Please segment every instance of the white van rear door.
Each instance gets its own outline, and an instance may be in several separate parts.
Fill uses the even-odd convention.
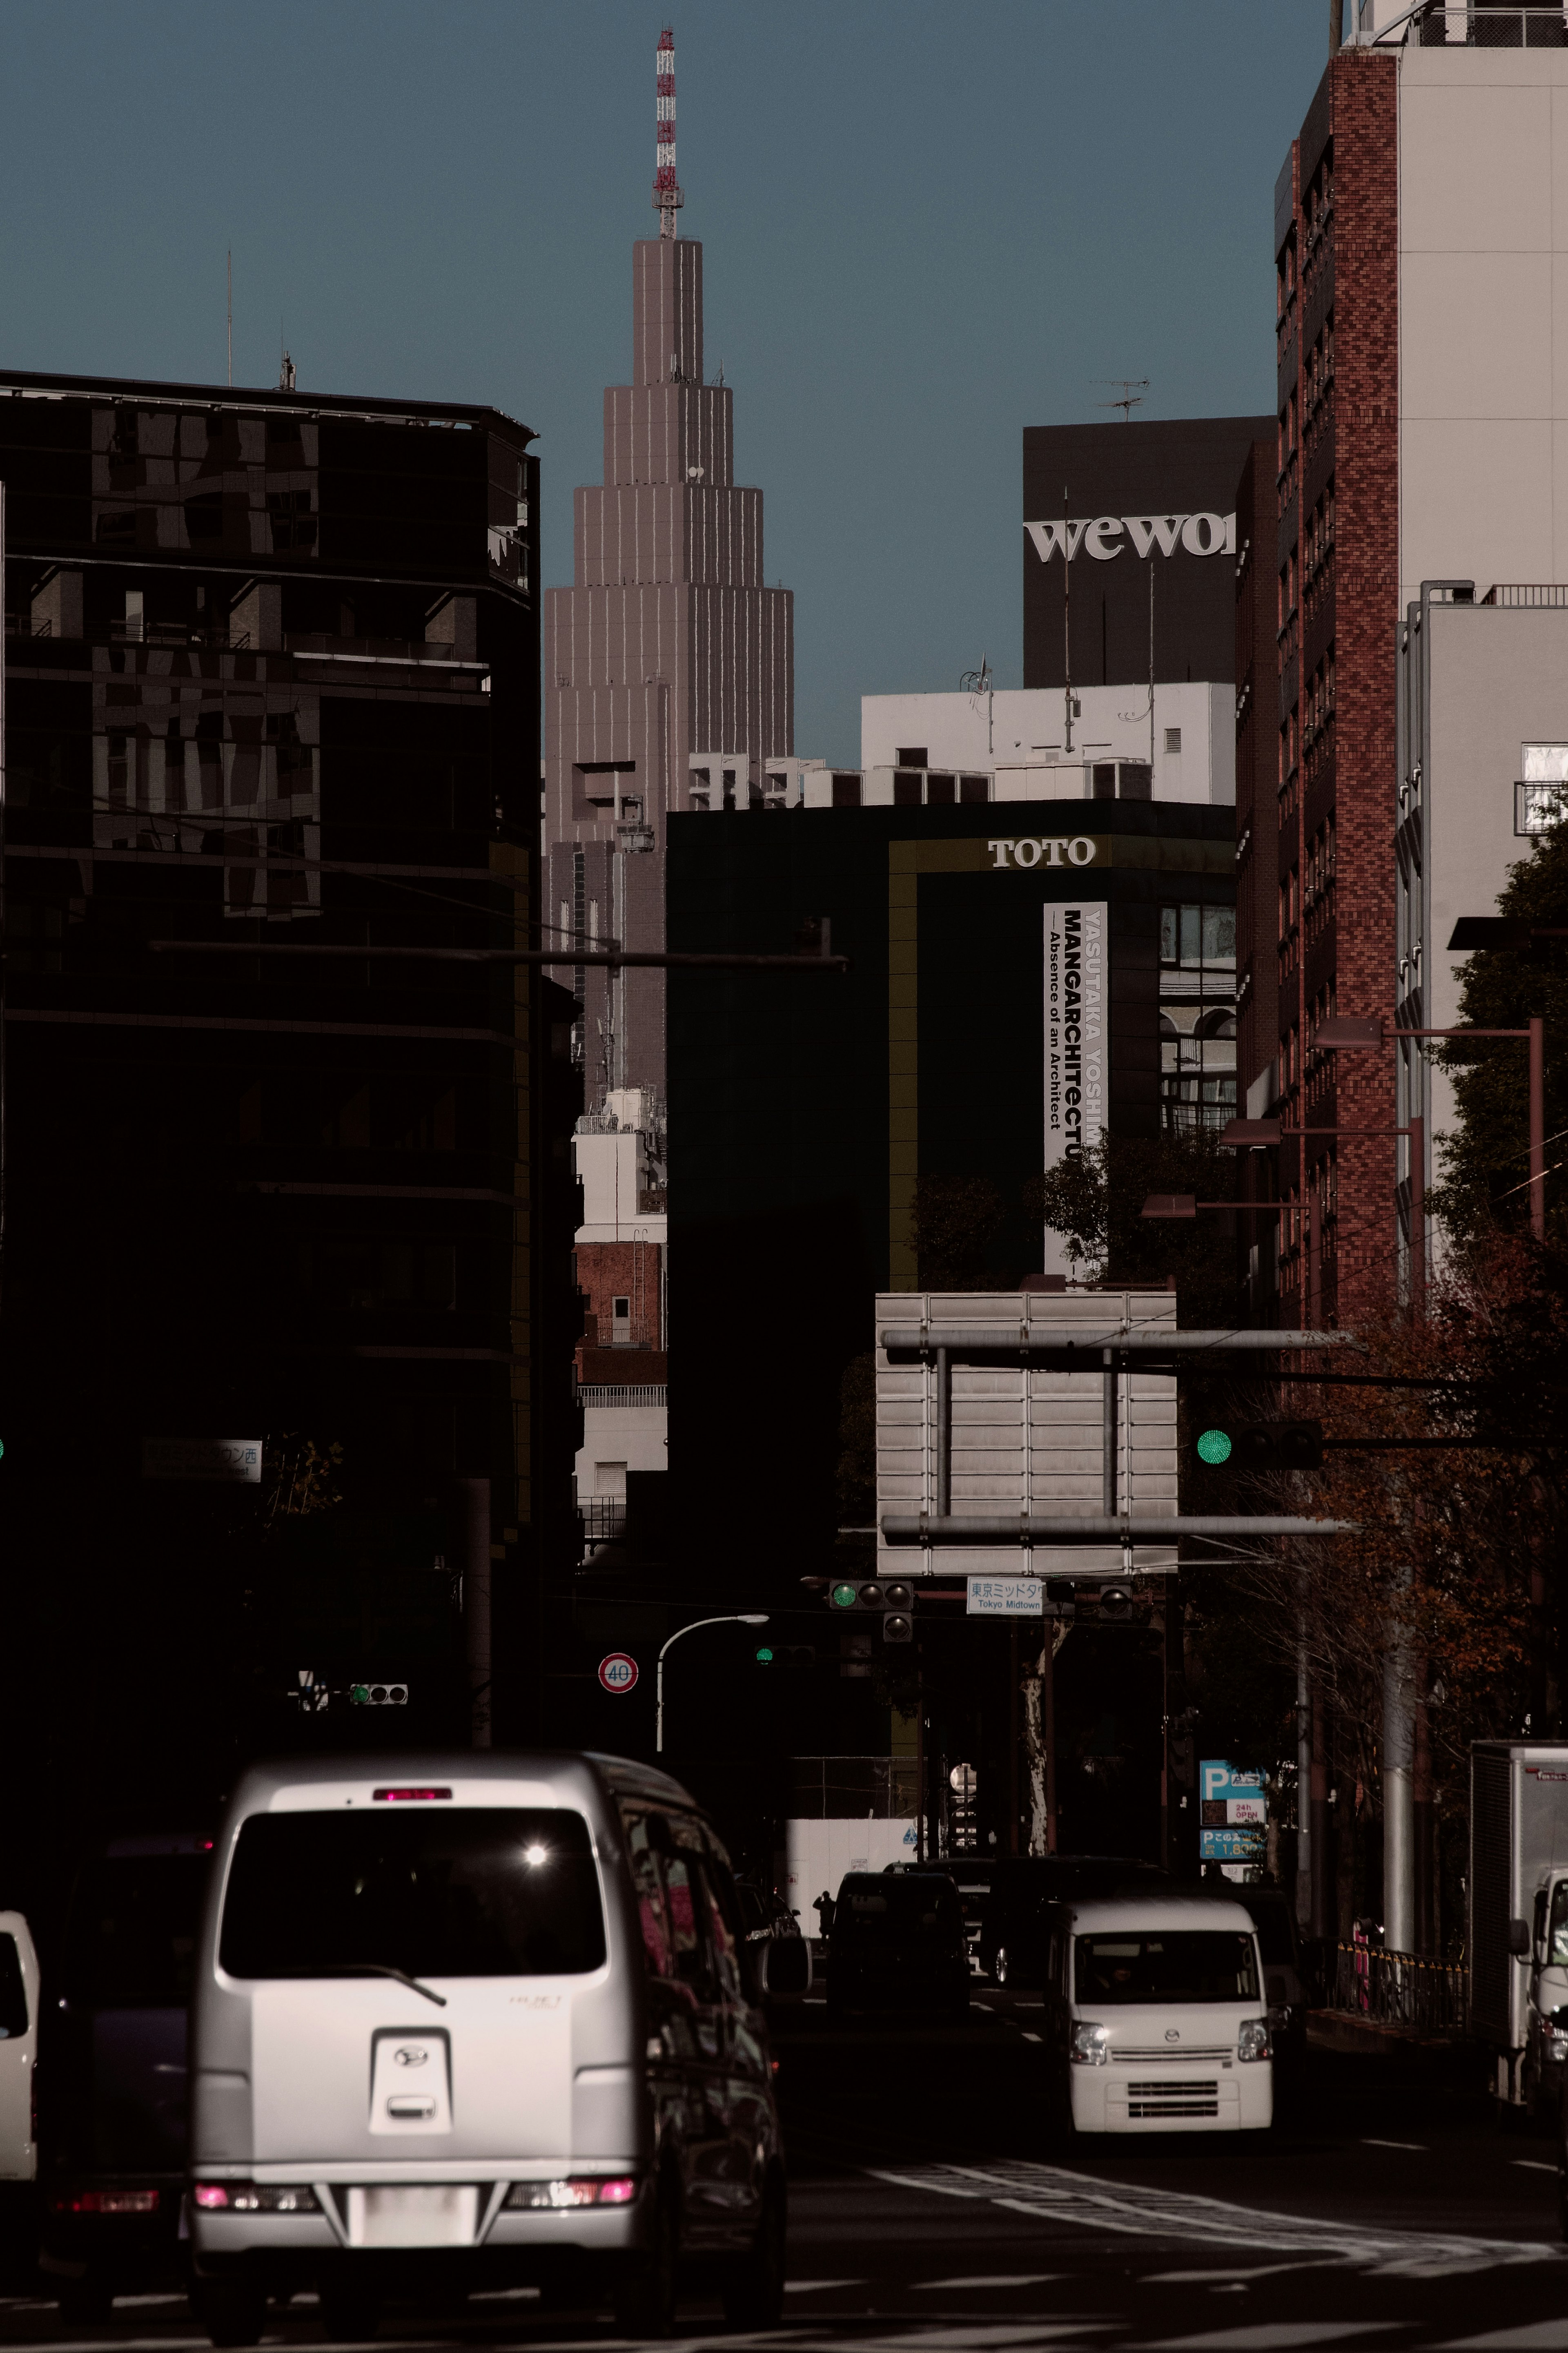
[[[33,2089],[39,2001],[39,1970],[26,1919],[19,1913],[0,1910],[0,2181],[25,2182],[36,2179],[37,2155],[32,2128]]]
[[[606,1924],[591,1831],[584,1815],[568,1807],[448,1804],[409,1802],[282,1810],[251,1816],[241,1825],[226,1886],[218,1950],[219,1973],[249,1996],[254,2156],[259,2163],[432,2163],[568,2157],[573,2148],[574,2006],[606,1978]]]
[[[425,1981],[447,1999],[441,2010],[395,1983],[372,1978],[261,1983],[252,1989],[253,2111],[258,2163],[483,2159],[565,2158],[571,2151],[574,2072],[571,1982],[449,1978]]]

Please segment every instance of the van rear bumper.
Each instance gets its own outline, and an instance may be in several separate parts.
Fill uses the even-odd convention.
[[[617,2207],[500,2211],[472,2245],[388,2248],[348,2244],[341,2195],[327,2211],[313,2213],[237,2213],[191,2210],[192,2258],[198,2275],[214,2276],[237,2273],[302,2282],[324,2266],[356,2276],[428,2275],[433,2268],[456,2278],[467,2270],[501,2272],[525,2284],[568,2259],[596,2258],[635,2251],[647,2243],[649,2203],[645,2196]],[[333,2195],[329,2184],[313,2185],[324,2209]],[[481,2185],[481,2214],[486,2207],[492,2184]]]

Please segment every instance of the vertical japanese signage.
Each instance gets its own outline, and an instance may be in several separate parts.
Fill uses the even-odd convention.
[[[1044,910],[1044,1168],[1047,1174],[1097,1142],[1108,1121],[1108,908],[1103,900],[1046,903]],[[1044,1267],[1048,1272],[1072,1272],[1062,1237],[1047,1229]]]

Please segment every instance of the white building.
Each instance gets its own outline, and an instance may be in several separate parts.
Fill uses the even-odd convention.
[[[1052,689],[870,695],[862,697],[861,761],[867,802],[897,799],[897,777],[923,775],[923,800],[1128,797],[1233,805],[1235,797],[1235,690],[1228,682],[1156,683],[1152,693],[1145,684],[1075,688],[1069,744],[1065,693]],[[805,778],[807,806],[819,777]],[[989,793],[979,789],[981,778],[992,780]]]
[[[1530,856],[1531,839],[1568,816],[1568,586],[1496,586],[1477,601],[1468,584],[1433,584],[1410,606],[1400,638],[1400,774],[1395,839],[1397,869],[1395,1001],[1401,1028],[1450,1028],[1461,1022],[1459,994],[1468,956],[1449,953],[1447,944],[1458,918],[1492,915],[1510,867]],[[1415,1042],[1398,1049],[1398,1121],[1425,1116],[1427,1186],[1443,1176],[1438,1140],[1458,1124],[1453,1082]],[[1480,1050],[1521,1056],[1524,1047],[1500,1040]],[[1400,1143],[1401,1176],[1407,1175],[1407,1145]],[[1516,1181],[1528,1176],[1521,1159]]]

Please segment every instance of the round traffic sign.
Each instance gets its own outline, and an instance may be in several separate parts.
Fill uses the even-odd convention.
[[[619,1694],[630,1692],[638,1681],[638,1670],[636,1661],[628,1654],[622,1652],[611,1652],[601,1661],[598,1669],[598,1678],[603,1687],[609,1693]]]

